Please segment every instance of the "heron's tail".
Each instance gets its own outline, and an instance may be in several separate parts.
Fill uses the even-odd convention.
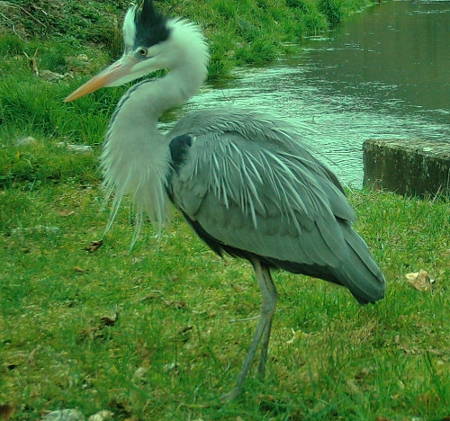
[[[362,304],[374,302],[384,297],[386,283],[383,274],[372,256],[364,240],[348,225],[343,231],[345,240],[349,248],[349,259],[338,271],[338,277],[342,284],[346,286],[357,300]]]

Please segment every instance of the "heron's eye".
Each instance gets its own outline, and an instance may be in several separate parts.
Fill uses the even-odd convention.
[[[147,57],[148,51],[146,48],[142,47],[141,47],[136,50],[136,54],[138,57],[145,58]]]

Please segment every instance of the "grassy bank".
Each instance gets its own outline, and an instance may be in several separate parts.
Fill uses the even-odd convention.
[[[211,45],[212,59],[210,70],[210,78],[223,77],[236,65],[268,63],[285,51],[284,43],[298,43],[306,36],[319,34],[338,23],[350,13],[368,4],[370,0],[243,0],[236,1],[220,0],[208,0],[188,1],[166,0],[156,2],[161,10],[169,16],[181,16],[189,18],[203,27]],[[123,0],[117,1],[61,2],[54,0],[17,0],[13,2],[3,2],[0,18],[1,27],[12,35],[8,36],[9,45],[0,45],[0,52],[22,53],[25,48],[32,52],[37,45],[30,40],[39,39],[40,55],[39,59],[49,65],[49,70],[58,71],[70,69],[70,63],[65,63],[65,52],[82,52],[88,44],[100,45],[113,59],[119,54],[122,47],[120,28],[122,17],[130,2]],[[55,54],[55,48],[60,53],[58,58]],[[49,55],[53,55],[52,59],[48,63]]]
[[[255,320],[241,320],[258,313],[260,297],[247,263],[216,258],[191,232],[177,215],[159,243],[148,226],[133,252],[128,252],[132,229],[129,208],[121,210],[112,232],[102,238],[108,216],[99,187],[98,154],[108,119],[123,90],[102,90],[74,104],[61,104],[62,99],[87,77],[120,53],[118,26],[114,18],[123,14],[128,1],[61,2],[54,0],[0,2],[1,21],[0,52],[3,57],[0,66],[0,420],[39,420],[47,411],[76,407],[88,416],[106,408],[114,413],[114,420],[292,420],[441,421],[450,414],[448,292],[450,248],[449,202],[406,199],[389,193],[351,192],[350,197],[360,217],[358,225],[390,282],[386,299],[374,306],[359,307],[345,290],[318,280],[281,273],[276,275],[280,298],[273,331],[267,381],[263,384],[251,379],[242,399],[224,406],[214,405],[219,395],[231,389],[255,325]],[[235,65],[267,63],[286,50],[284,45],[328,28],[364,2],[287,0],[245,0],[234,3],[223,0],[184,2],[171,0],[158,3],[171,14],[187,16],[203,25],[212,44],[211,77],[226,76]],[[405,273],[427,270],[435,281],[427,291],[414,290],[404,279]],[[80,155],[66,148],[65,142],[93,146],[91,151]]]

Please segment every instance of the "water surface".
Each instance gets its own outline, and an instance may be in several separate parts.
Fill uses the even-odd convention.
[[[306,139],[328,163],[344,182],[355,187],[361,187],[363,174],[362,163],[362,143],[369,138],[422,138],[450,142],[450,1],[394,1],[374,6],[354,16],[324,37],[308,39],[296,57],[283,60],[271,68],[243,70],[238,71],[239,78],[222,89],[206,89],[189,103],[188,108],[193,109],[231,105],[272,112],[302,126]]]

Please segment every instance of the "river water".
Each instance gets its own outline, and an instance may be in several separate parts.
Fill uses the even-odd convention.
[[[362,143],[369,138],[420,138],[450,142],[450,1],[422,1],[393,1],[373,6],[354,16],[325,36],[310,38],[296,56],[284,59],[270,68],[238,70],[238,79],[219,89],[205,89],[188,104],[189,109],[232,105],[273,112],[302,127],[307,142],[347,185],[358,188],[362,185],[363,172],[362,161]]]

